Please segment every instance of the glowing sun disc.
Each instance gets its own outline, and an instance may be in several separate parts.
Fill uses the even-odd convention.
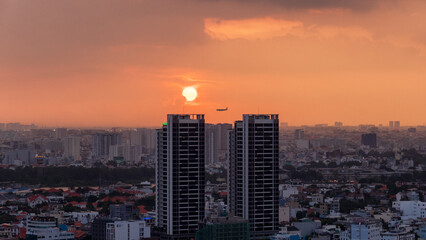
[[[195,100],[197,97],[197,91],[195,87],[185,87],[182,92],[182,95],[187,99],[185,100],[189,102]]]

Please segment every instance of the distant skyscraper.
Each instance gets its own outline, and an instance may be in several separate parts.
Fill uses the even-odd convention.
[[[100,133],[93,135],[93,157],[98,158],[109,155],[109,150],[110,146],[114,145],[118,145],[121,144],[122,140],[121,134],[115,133]]]
[[[139,163],[140,161],[140,155],[137,154],[137,148],[135,147],[137,146],[125,144],[127,145],[122,145],[122,155],[127,164],[132,164]],[[139,156],[139,160],[138,158]]]
[[[389,128],[393,128],[394,126],[394,122],[393,121],[389,121]]]
[[[416,128],[408,128],[408,132],[411,133],[416,133]]]
[[[68,136],[70,137],[65,137],[63,141],[64,143],[64,157],[69,158],[73,158],[74,161],[78,161],[81,160],[80,149],[80,137],[72,136]]]
[[[2,162],[6,165],[14,164],[15,165],[29,165],[34,163],[35,162],[35,158],[36,152],[34,149],[14,149],[16,150],[9,151],[5,153],[5,157]]]
[[[343,127],[343,123],[341,122],[335,122],[335,127]]]
[[[167,115],[167,121],[161,129],[157,130],[156,165],[156,209],[157,213],[156,224],[161,231],[161,239],[187,239],[195,237],[196,233],[204,219],[205,203],[205,126],[204,115],[200,114],[196,115],[182,114],[184,115]]]
[[[286,122],[281,122],[280,125],[281,128],[285,128],[288,127],[288,123]]]
[[[366,134],[362,134],[361,143],[363,145],[369,146],[373,148],[375,148],[377,145],[377,137],[375,133],[370,133]]]
[[[394,127],[396,128],[400,128],[400,121],[394,121]]]
[[[68,133],[67,128],[59,128],[55,129],[55,138],[60,139],[62,139],[66,137]]]
[[[295,132],[295,137],[293,138],[298,139],[304,139],[304,130],[302,129],[296,129]]]
[[[229,132],[229,143],[228,202],[230,213],[248,220],[250,224],[252,239],[264,239],[274,234],[278,231],[279,224],[278,220],[279,180],[279,124],[278,115],[243,115],[243,120],[235,122],[234,129]]]
[[[206,131],[206,164],[210,164],[214,163],[220,159],[224,158],[227,150],[228,142],[227,132],[232,128],[232,124],[206,124],[205,133]]]
[[[156,133],[155,129],[141,128],[139,128],[135,131],[130,132],[130,144],[133,145],[139,146],[143,146],[143,152],[146,153],[153,153],[153,152],[155,148],[155,141]]]

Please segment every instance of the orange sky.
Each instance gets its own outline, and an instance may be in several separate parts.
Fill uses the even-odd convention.
[[[142,1],[100,0],[42,0],[26,1],[0,0],[0,122],[14,122],[33,123],[44,126],[157,126],[166,119],[166,113],[205,113],[208,122],[231,122],[241,118],[242,113],[279,113],[281,121],[291,125],[342,122],[348,125],[386,123],[390,120],[400,120],[403,125],[426,124],[426,1],[420,0],[322,0],[229,0],[146,0]],[[197,86],[199,96],[194,103],[185,105],[185,99],[181,94],[183,86]],[[229,112],[216,112],[215,108],[229,107]]]

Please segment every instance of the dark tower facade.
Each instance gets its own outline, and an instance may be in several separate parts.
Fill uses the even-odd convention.
[[[196,233],[204,219],[205,201],[205,126],[204,114],[190,115],[186,114],[180,115],[170,115],[167,116],[167,123],[164,123],[162,128],[157,130],[156,165],[156,209],[157,213],[156,224],[161,233],[160,235],[161,239],[187,239],[195,237]]]
[[[243,115],[243,120],[235,122],[234,129],[229,131],[229,139],[228,156],[229,160],[228,177],[228,203],[229,209],[232,214],[243,218],[249,221],[252,239],[264,239],[276,233],[279,229],[279,221],[278,219],[279,209],[279,122],[278,115],[248,115]]]

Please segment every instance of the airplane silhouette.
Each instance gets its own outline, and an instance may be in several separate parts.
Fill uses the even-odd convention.
[[[218,108],[220,109],[216,109],[216,111],[227,111],[228,109],[228,107],[227,107],[223,109]]]

